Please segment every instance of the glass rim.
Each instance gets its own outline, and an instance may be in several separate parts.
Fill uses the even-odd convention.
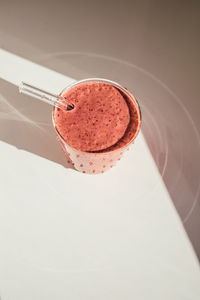
[[[88,79],[84,79],[76,81],[71,83],[62,90],[59,95],[61,95],[65,92],[69,90],[73,87],[82,83],[89,82],[100,82],[109,84],[114,86],[123,91],[133,102],[136,107],[138,114],[139,119],[138,122],[137,130],[134,136],[130,140],[129,142],[119,148],[111,150],[106,151],[106,149],[104,149],[99,152],[100,151],[95,152],[83,151],[75,148],[66,142],[62,136],[59,132],[56,126],[54,118],[54,114],[55,106],[53,107],[52,114],[52,120],[53,126],[56,132],[63,143],[66,144],[75,151],[77,152],[81,152],[85,154],[92,155],[105,154],[103,155],[109,154],[112,152],[118,151],[128,147],[135,139],[138,135],[139,132],[141,128],[141,123],[142,119],[140,106],[137,100],[133,94],[128,91],[130,90],[128,90],[116,82],[114,81],[102,78],[86,78]]]

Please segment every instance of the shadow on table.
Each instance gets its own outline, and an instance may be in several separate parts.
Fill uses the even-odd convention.
[[[200,257],[200,239],[199,234],[200,218],[199,220],[200,208],[199,200],[200,198],[200,163],[199,159],[200,141],[197,129],[188,113],[180,100],[164,84],[147,72],[131,64],[118,60],[92,54],[72,53],[62,53],[64,54],[45,55],[37,61],[46,67],[61,73],[65,74],[67,69],[67,75],[73,78],[80,79],[92,77],[99,77],[111,79],[121,83],[135,93],[139,101],[142,112],[142,132],[157,167],[169,194],[199,257]],[[52,108],[49,106],[27,96],[19,94],[16,87],[4,81],[0,81],[1,92],[0,107],[0,140],[53,161],[66,167],[70,167],[67,163],[60,146],[56,141],[56,136],[52,125],[51,114]]]
[[[28,96],[20,94],[17,87],[5,81],[1,80],[0,83],[0,140],[16,147],[40,156],[68,168],[74,168],[68,164],[64,154],[59,144],[56,139],[56,135],[52,123],[52,107]]]
[[[200,140],[197,127],[194,123],[182,100],[177,97],[167,86],[152,74],[142,69],[135,65],[114,58],[92,53],[69,52],[44,54],[35,61],[46,67],[76,79],[80,79],[92,77],[98,77],[110,79],[120,83],[132,91],[139,101],[142,113],[142,132],[155,163],[170,196],[196,251],[200,258],[200,238],[199,234],[200,222],[200,163],[199,157],[200,145]]]

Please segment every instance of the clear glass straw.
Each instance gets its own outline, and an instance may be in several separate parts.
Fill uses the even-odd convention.
[[[64,97],[54,94],[48,92],[44,90],[38,88],[34,86],[28,84],[24,82],[20,82],[22,83],[19,86],[19,92],[33,97],[38,99],[44,102],[52,105],[62,109],[63,110],[70,110],[74,108],[74,105],[71,103],[66,103],[66,99]]]

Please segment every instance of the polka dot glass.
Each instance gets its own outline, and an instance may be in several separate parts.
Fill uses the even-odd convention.
[[[129,97],[129,100],[132,100],[135,107],[136,107],[138,114],[138,126],[136,132],[132,135],[130,140],[124,145],[120,147],[113,149],[101,152],[84,152],[74,148],[67,144],[58,131],[54,119],[54,110],[53,113],[53,124],[57,134],[57,138],[61,145],[66,157],[68,163],[72,164],[76,170],[83,173],[94,174],[103,173],[111,168],[115,166],[115,165],[121,158],[125,150],[127,150],[131,143],[133,143],[139,131],[141,123],[141,115],[139,106],[137,101],[133,95],[127,90],[121,86],[117,83],[109,80],[97,78],[92,78],[90,79],[85,79],[74,83],[69,86],[62,91],[61,94],[67,93],[66,91],[79,84],[93,81],[94,82],[101,82],[110,84],[116,87]]]

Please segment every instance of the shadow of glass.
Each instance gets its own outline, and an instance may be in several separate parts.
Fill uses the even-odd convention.
[[[170,196],[190,238],[197,253],[200,258],[200,238],[196,228],[200,228],[200,162],[199,158],[200,148],[200,142],[199,133],[191,117],[181,101],[165,84],[148,72],[136,66],[126,62],[108,57],[87,53],[58,53],[41,56],[33,60],[33,61],[53,70],[78,80],[91,77],[98,77],[105,78],[116,81],[128,88],[136,97],[139,101],[142,113],[142,132],[157,167]],[[60,146],[56,141],[56,135],[52,126],[51,115],[52,108],[49,106],[31,98],[18,93],[17,88],[8,83],[1,81],[1,96],[0,103],[1,107],[0,124],[0,140],[53,161],[62,165],[69,167]]]
[[[121,60],[91,53],[72,52],[62,53],[47,54],[37,58],[34,61],[58,72],[76,79],[80,79],[92,77],[101,77],[116,81],[128,88],[137,98],[141,107],[142,115],[142,132],[150,151],[169,194],[199,257],[200,257],[200,237],[197,231],[200,226],[200,162],[199,158],[200,148],[200,141],[199,132],[184,104],[165,84],[148,72],[137,66]]]
[[[0,140],[16,147],[16,148],[24,150],[52,161],[68,168],[73,168],[66,160],[64,153],[56,139],[56,134],[53,127],[51,118],[52,114],[52,107],[28,96],[20,94],[17,87],[5,81],[0,80],[0,88],[1,92],[0,97]]]

